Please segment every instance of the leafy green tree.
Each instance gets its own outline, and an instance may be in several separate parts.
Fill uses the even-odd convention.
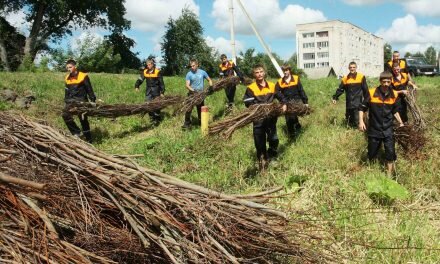
[[[411,56],[416,57],[426,58],[425,57],[425,55],[424,54],[420,52],[417,52]]]
[[[119,55],[124,60],[120,60],[115,66],[123,71],[127,69],[139,69],[142,65],[141,61],[138,57],[139,53],[135,53],[130,50],[135,44],[134,40],[126,36],[120,31],[115,31],[110,35],[105,37],[106,41],[108,41],[113,47],[113,56]]]
[[[51,59],[51,64],[53,68],[53,70],[58,71],[65,71],[65,63],[68,59],[73,58],[75,57],[74,53],[71,47],[69,45],[66,50],[60,47],[50,50],[49,52]]]
[[[248,48],[244,53],[240,51],[240,56],[237,62],[244,74],[250,77],[253,77],[252,70],[253,66],[257,64],[262,64],[265,66],[267,75],[269,77],[276,78],[280,77],[275,67],[272,63],[269,56],[264,53],[255,53],[255,48]],[[273,55],[279,64],[282,65],[284,62],[278,55],[274,53]]]
[[[187,67],[190,59],[194,58],[198,60],[201,68],[208,72],[209,75],[214,75],[217,71],[217,65],[215,65],[216,60],[215,56],[216,54],[213,48],[209,47],[203,37],[203,29],[195,13],[185,7],[178,19],[174,20],[170,17],[167,23],[166,30],[162,38],[161,48],[165,65],[163,70],[165,75],[182,75],[188,71]]]
[[[384,63],[385,65],[388,61],[392,59],[392,47],[389,43],[385,43],[383,48],[384,50]]]
[[[296,52],[292,54],[292,56],[284,63],[288,64],[293,67],[297,68],[297,54]]]
[[[37,53],[42,50],[47,49],[47,44],[49,41],[56,42],[62,39],[66,34],[70,35],[74,29],[80,28],[84,29],[92,27],[102,27],[113,31],[127,29],[130,27],[130,22],[124,18],[125,13],[124,0],[83,0],[79,1],[65,0],[0,0],[0,17],[9,12],[21,11],[25,13],[26,19],[30,24],[24,45],[22,47],[24,54],[21,60],[33,62]]]
[[[436,65],[437,60],[436,51],[434,47],[433,46],[429,46],[431,47],[428,47],[424,54],[427,62],[432,65]]]
[[[404,58],[408,58],[412,56],[413,55],[409,52],[406,52],[404,56]]]
[[[2,17],[0,15],[0,70],[11,71],[17,70],[17,69],[20,64],[23,57],[23,51],[20,47],[24,45],[25,41],[25,37],[21,34]]]

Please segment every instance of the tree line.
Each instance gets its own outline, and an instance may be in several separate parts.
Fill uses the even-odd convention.
[[[84,0],[80,1],[60,0],[0,0],[0,70],[6,71],[27,70],[33,71],[64,70],[64,62],[71,57],[80,61],[80,69],[95,72],[107,72],[116,73],[138,71],[145,59],[139,59],[139,53],[130,51],[137,43],[122,33],[130,28],[130,21],[124,18],[126,11],[122,0]],[[164,75],[184,75],[188,70],[188,64],[190,59],[194,58],[198,59],[202,68],[214,77],[217,73],[220,61],[218,51],[208,45],[203,36],[203,28],[196,14],[185,7],[177,19],[169,18],[161,42],[162,60],[158,62],[163,66]],[[252,67],[255,63],[262,63],[267,66],[267,74],[272,77],[277,77],[278,73],[266,53],[256,52],[254,48],[250,48],[238,54],[237,63],[244,74],[250,76]],[[75,48],[70,47],[64,48],[58,46],[54,48],[49,44],[59,44],[67,36],[71,36],[73,31],[77,29],[87,29],[91,27],[98,27],[108,29],[110,34],[101,39],[89,35],[78,42]],[[24,12],[28,26],[28,34],[22,33],[5,19],[6,14],[15,12]],[[294,73],[303,74],[301,70],[297,68],[295,53],[286,61],[280,58],[277,54],[273,54],[279,64],[289,63],[294,69]],[[435,49],[431,47],[422,55],[430,61],[435,61]],[[391,52],[391,46],[387,43],[385,49],[385,57],[387,60],[387,51]],[[34,62],[38,54],[40,58],[37,67]]]

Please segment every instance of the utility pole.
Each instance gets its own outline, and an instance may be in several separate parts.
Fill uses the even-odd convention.
[[[276,61],[268,47],[260,35],[253,22],[243,5],[241,1],[242,0],[237,0],[237,1],[241,8],[243,12],[246,16],[250,23],[252,28],[258,39],[268,55],[271,61],[275,67],[281,78],[283,75],[283,73],[277,61]]]
[[[231,40],[232,56],[233,63],[236,64],[236,49],[235,44],[234,27],[234,21],[233,4],[233,0],[229,0],[230,21],[230,28]]]

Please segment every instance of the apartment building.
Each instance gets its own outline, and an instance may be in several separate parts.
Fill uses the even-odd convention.
[[[296,35],[298,68],[304,69],[309,78],[313,79],[326,77],[332,75],[341,76],[347,74],[348,70],[348,64],[352,61],[356,62],[358,66],[358,70],[367,76],[374,77],[378,76],[384,69],[383,49],[384,43],[383,39],[372,34],[350,23],[337,20],[303,24],[296,25]]]

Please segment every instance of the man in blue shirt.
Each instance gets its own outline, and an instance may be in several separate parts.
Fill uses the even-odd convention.
[[[208,75],[204,70],[198,68],[199,65],[197,59],[191,59],[190,64],[191,70],[187,73],[186,78],[186,87],[188,90],[188,96],[192,96],[195,93],[202,92],[204,88],[204,79],[208,80],[210,86],[212,86],[212,81]],[[191,118],[192,108],[190,111],[185,113],[185,120],[182,129],[188,129],[191,125]],[[197,105],[198,121],[200,124],[201,116],[201,108],[204,104],[204,100],[201,104]]]

